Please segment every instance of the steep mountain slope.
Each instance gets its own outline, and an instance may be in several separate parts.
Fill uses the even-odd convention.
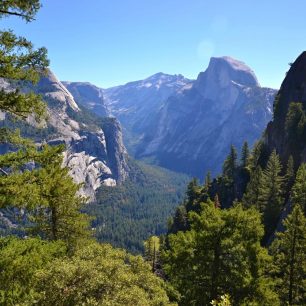
[[[135,148],[143,142],[143,138],[147,137],[147,134],[154,128],[154,124],[158,119],[157,117],[159,110],[163,104],[171,95],[175,94],[192,81],[185,78],[181,75],[171,75],[158,73],[146,79],[128,83],[124,85],[106,89],[98,89],[93,85],[87,83],[75,82],[64,82],[73,95],[76,101],[83,101],[86,103],[82,103],[86,108],[96,110],[97,116],[102,114],[98,111],[98,107],[106,108],[109,114],[117,118],[123,126],[124,140],[130,154],[135,153]],[[92,98],[88,99],[89,95]]]
[[[144,142],[137,148],[136,157],[151,157],[160,165],[175,170],[198,176],[202,176],[206,171],[210,170],[215,174],[221,170],[221,165],[232,143],[239,148],[245,140],[252,145],[260,136],[264,128],[272,115],[272,104],[275,94],[275,89],[261,88],[252,70],[243,63],[228,57],[211,58],[209,66],[204,73],[200,73],[197,80],[188,88],[183,88],[180,93],[170,97],[158,113],[158,120],[155,124],[154,132],[147,136]]]
[[[55,76],[50,70],[47,76],[42,77],[38,84],[33,88],[37,93],[42,95],[48,106],[48,116],[43,129],[37,129],[37,124],[30,118],[27,124],[20,122],[12,122],[9,116],[3,114],[1,124],[1,126],[5,126],[20,127],[21,131],[25,136],[32,137],[38,142],[47,142],[51,144],[65,143],[67,148],[64,161],[67,166],[71,169],[71,173],[76,182],[81,183],[85,183],[83,189],[84,194],[93,198],[96,190],[102,185],[113,186],[125,180],[128,174],[127,155],[125,148],[122,142],[121,128],[118,122],[113,118],[103,119],[96,119],[85,110],[80,108],[69,91],[64,86]],[[7,81],[1,80],[0,87],[10,91],[11,86]]]
[[[275,149],[285,164],[291,154],[294,158],[296,167],[302,162],[306,162],[306,51],[304,51],[291,66],[282,84],[277,96],[274,107],[274,119],[269,123],[264,136],[264,141],[270,151]]]

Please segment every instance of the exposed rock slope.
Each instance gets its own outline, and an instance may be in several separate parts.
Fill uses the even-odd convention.
[[[119,182],[124,181],[128,174],[128,167],[126,159],[127,155],[126,150],[122,142],[122,135],[120,126],[117,120],[113,118],[107,118],[93,122],[94,117],[92,118],[80,108],[69,91],[66,88],[55,76],[50,70],[48,75],[42,78],[34,90],[38,93],[42,95],[48,106],[48,118],[44,130],[46,130],[45,134],[39,138],[36,137],[36,141],[45,141],[51,144],[65,143],[67,148],[65,155],[64,161],[71,169],[71,173],[75,181],[79,183],[84,183],[83,193],[88,196],[94,198],[95,191],[102,185],[114,186]],[[9,90],[9,85],[6,81],[2,80],[1,86]],[[3,118],[2,124],[7,124],[8,119]],[[31,121],[30,125],[35,125]]]
[[[229,150],[231,143],[240,148],[245,140],[252,144],[258,139],[272,115],[272,105],[276,91],[268,88],[261,88],[253,71],[243,63],[229,57],[211,58],[209,66],[205,72],[199,74],[198,79],[188,88],[184,88],[177,94],[170,97],[158,113],[158,120],[155,124],[155,129],[142,145],[138,147],[136,155],[140,157],[152,157],[162,166],[194,175],[201,176],[210,169],[214,174],[221,170],[222,163]]]

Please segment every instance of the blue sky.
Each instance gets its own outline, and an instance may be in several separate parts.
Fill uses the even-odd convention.
[[[47,46],[52,69],[61,80],[80,81],[88,81],[104,88],[144,78],[158,72],[183,75],[190,78],[196,78],[199,72],[206,69],[210,57],[228,55],[243,61],[253,68],[262,86],[279,87],[291,62],[306,48],[306,1],[296,0],[180,0],[45,0],[35,22],[27,24],[16,18],[12,18],[0,20],[1,28],[10,28],[32,40],[36,46]]]

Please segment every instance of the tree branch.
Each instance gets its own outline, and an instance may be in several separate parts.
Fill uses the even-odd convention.
[[[3,10],[0,10],[0,14],[5,14],[17,16],[25,18],[25,19],[31,21],[36,19],[27,15],[15,12]]]

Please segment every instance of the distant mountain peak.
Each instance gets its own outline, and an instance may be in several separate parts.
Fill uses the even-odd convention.
[[[197,80],[197,85],[200,87],[204,85],[209,85],[209,87],[213,86],[215,88],[224,88],[228,86],[231,82],[244,86],[249,87],[259,87],[260,85],[255,74],[252,69],[243,62],[228,56],[221,57],[211,57],[208,67],[205,72],[200,73]]]

